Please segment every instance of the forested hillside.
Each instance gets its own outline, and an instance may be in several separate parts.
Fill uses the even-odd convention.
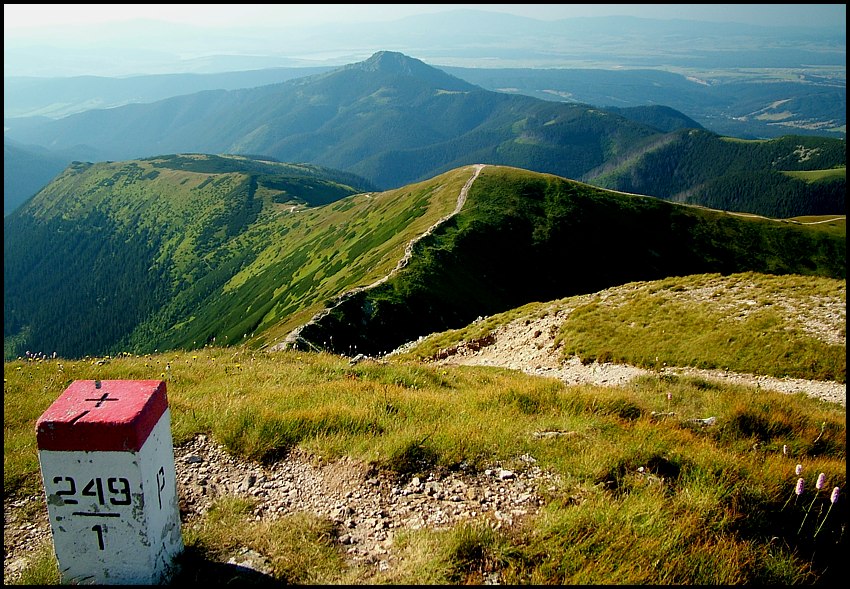
[[[119,351],[132,343],[138,350],[162,347],[163,333],[192,317],[198,302],[220,291],[223,285],[260,253],[276,235],[257,235],[254,242],[247,240],[251,228],[309,205],[321,205],[370,188],[369,183],[352,175],[317,168],[230,157],[192,156],[166,156],[147,160],[93,164],[79,162],[71,166],[35,198],[4,219],[4,354],[10,358],[32,349],[69,357]]]
[[[842,140],[828,140],[807,136],[788,136],[771,140],[747,141],[721,137],[709,132],[697,130],[681,130],[674,133],[668,141],[658,141],[657,147],[619,161],[612,161],[585,175],[582,179],[603,187],[640,194],[651,193],[666,200],[696,204],[729,211],[752,212],[776,218],[786,218],[803,215],[838,214],[846,211],[846,182],[843,163],[839,166],[836,162],[846,162],[846,142]],[[829,175],[815,182],[808,182],[782,172],[834,169],[842,173]]]

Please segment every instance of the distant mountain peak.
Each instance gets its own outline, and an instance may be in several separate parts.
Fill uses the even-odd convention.
[[[410,57],[400,52],[382,50],[375,53],[364,61],[344,66],[343,69],[354,69],[371,73],[377,73],[385,75],[410,77],[422,80],[443,88],[455,90],[471,90],[479,88],[436,67],[431,66],[418,59]]]
[[[366,60],[354,65],[359,69],[366,71],[377,71],[387,73],[409,75],[417,75],[433,69],[422,61],[408,56],[400,52],[386,51],[378,51]]]

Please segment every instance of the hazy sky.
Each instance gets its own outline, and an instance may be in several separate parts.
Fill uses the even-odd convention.
[[[386,21],[417,14],[466,8],[502,12],[546,20],[576,17],[622,15],[661,19],[686,19],[771,25],[802,25],[806,26],[833,25],[846,22],[846,4],[538,4],[206,4],[4,4],[4,35],[16,36],[34,32],[37,27],[61,25],[90,24],[142,18],[154,19],[204,26],[262,25],[279,27],[344,22]]]
[[[846,29],[846,4],[375,4],[4,4],[4,76],[134,75],[183,72],[206,73],[286,66],[339,65],[361,61],[380,49],[402,51],[430,63],[471,67],[599,67],[619,62],[618,56],[612,63],[611,42],[621,44],[620,51],[677,54],[701,49],[695,45],[681,45],[681,38],[667,39],[656,49],[652,37],[643,38],[643,49],[632,36],[606,40],[596,47],[594,38],[560,37],[539,51],[534,37],[522,38],[521,28],[517,39],[506,39],[499,51],[480,36],[459,34],[437,41],[421,30],[401,26],[385,28],[384,23],[427,13],[449,13],[462,9],[505,13],[546,21],[599,16],[629,16],[660,20],[691,20],[766,26],[826,26],[833,31],[823,37],[831,40]],[[448,18],[445,22],[486,36],[484,20]],[[709,50],[718,50],[717,41],[707,41]]]

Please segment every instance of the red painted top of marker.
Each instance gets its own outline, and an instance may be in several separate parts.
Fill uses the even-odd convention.
[[[72,383],[42,415],[36,423],[37,446],[39,450],[76,451],[113,451],[136,452],[140,450],[152,430],[167,408],[166,382],[156,380],[77,380]]]

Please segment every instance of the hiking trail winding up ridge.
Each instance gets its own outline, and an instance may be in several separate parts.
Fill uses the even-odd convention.
[[[306,323],[296,328],[287,335],[284,340],[270,347],[269,351],[280,351],[290,347],[300,340],[304,341],[300,334],[306,326],[317,322],[355,294],[374,288],[382,284],[407,265],[412,255],[415,244],[425,237],[431,234],[439,226],[459,213],[466,201],[469,190],[486,164],[475,164],[473,174],[460,190],[455,210],[439,219],[424,232],[410,241],[406,247],[404,254],[395,267],[385,276],[366,286],[356,287],[339,296],[334,304],[323,309],[317,313]]]

